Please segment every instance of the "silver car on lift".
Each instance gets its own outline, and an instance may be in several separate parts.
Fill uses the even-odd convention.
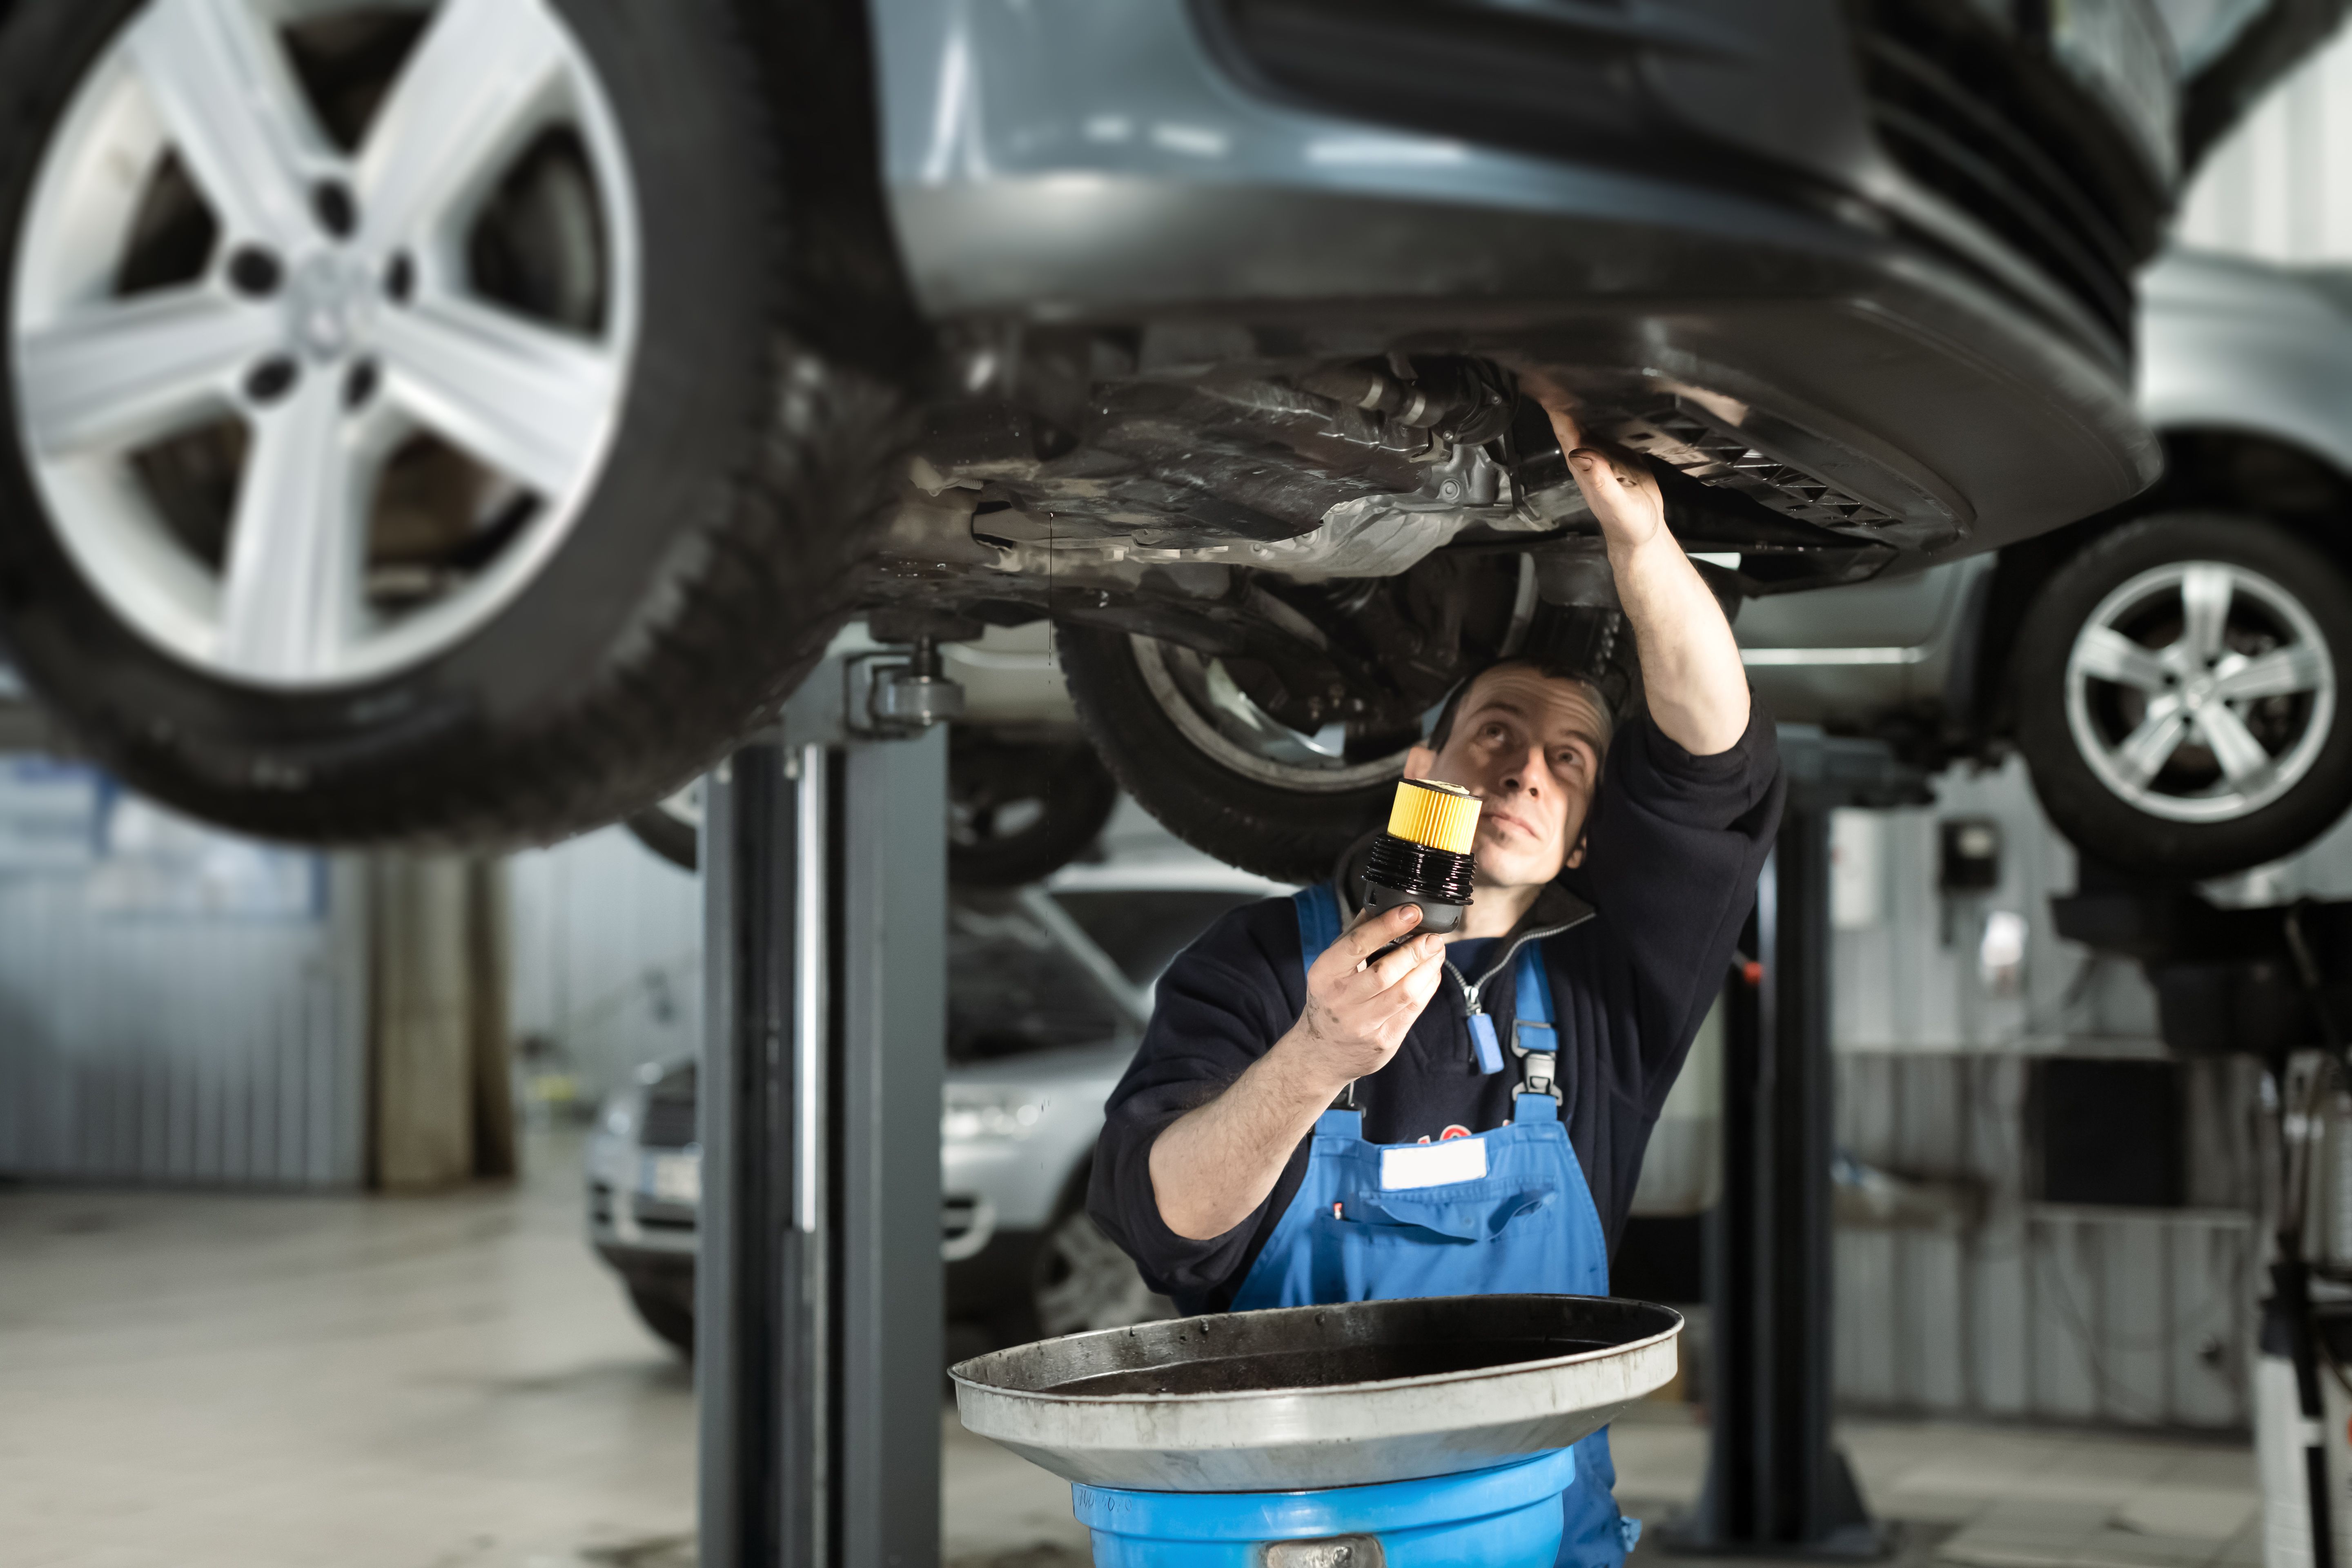
[[[1052,619],[1091,741],[1132,795],[1209,853],[1284,879],[1319,876],[1381,814],[1420,716],[1459,677],[1525,631],[1519,587],[1571,582],[1600,544],[1527,372],[1573,389],[1584,432],[1646,453],[1691,549],[1738,557],[1730,585],[1764,595],[2004,547],[2125,500],[2156,476],[2158,449],[2130,399],[2133,280],[2196,163],[2264,87],[2334,28],[2347,0],[0,0],[0,601],[11,658],[79,748],[141,791],[216,822],[287,839],[542,840],[614,819],[674,790],[772,711],[853,614],[909,643]]]
[[[2165,446],[2165,476],[2129,505],[1999,551],[1831,592],[1792,594],[1748,603],[1736,625],[1750,675],[1778,717],[1885,734],[1930,763],[2021,752],[2049,816],[2090,858],[2142,875],[2189,879],[2233,872],[2293,853],[2352,804],[2352,268],[2279,267],[2207,254],[2171,253],[2142,279],[2140,408]]]
[[[949,910],[949,1068],[942,1092],[942,1237],[949,1317],[1002,1343],[1138,1321],[1171,1311],[1087,1215],[1082,1199],[1105,1101],[1129,1061],[1150,1010],[1150,985],[1177,952],[1224,910],[1284,889],[1169,846],[1169,852],[1068,866],[1045,884],[1010,889],[958,889]],[[692,1351],[694,1261],[700,1187],[694,1060],[649,1064],[604,1105],[591,1142],[586,1169],[590,1241],[618,1275],[646,1326],[684,1352]]]

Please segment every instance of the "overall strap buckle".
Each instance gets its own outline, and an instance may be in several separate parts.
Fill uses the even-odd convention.
[[[1538,943],[1531,941],[1522,946],[1517,956],[1517,990],[1512,1049],[1521,1058],[1523,1080],[1520,1092],[1547,1094],[1564,1109],[1564,1098],[1557,1078],[1558,1034],[1549,978],[1544,970]]]
[[[1521,1019],[1515,1026],[1511,1049],[1521,1060],[1523,1080],[1520,1092],[1547,1094],[1556,1101],[1563,1101],[1563,1095],[1557,1079],[1557,1031],[1551,1024]]]

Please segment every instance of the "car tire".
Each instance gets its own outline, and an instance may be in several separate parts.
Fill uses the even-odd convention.
[[[1031,1264],[1026,1317],[1035,1337],[1051,1337],[1127,1326],[1176,1316],[1172,1301],[1150,1289],[1129,1258],[1103,1232],[1081,1205],[1060,1214],[1040,1239]]]
[[[2141,876],[2200,879],[2240,871],[2295,852],[2339,819],[2352,795],[2352,587],[2336,563],[2276,523],[2257,516],[2182,511],[2142,518],[2099,537],[2056,570],[2027,612],[2013,664],[2018,742],[2044,809],[2084,855]]]
[[[698,829],[661,803],[629,814],[623,821],[626,829],[646,849],[677,868],[692,874],[698,869]]]
[[[682,1300],[661,1287],[632,1281],[626,1286],[630,1301],[639,1319],[648,1330],[690,1362],[695,1352],[695,1319],[691,1300]]]
[[[690,873],[698,872],[703,792],[700,779],[649,805],[629,814],[623,821],[624,827],[647,850],[679,869]]]
[[[557,89],[579,124],[480,176],[492,197],[431,207],[439,263],[369,236],[378,217],[357,142],[308,203],[329,242],[287,217],[294,180],[205,181],[194,118],[153,115],[171,156],[153,152],[141,223],[174,167],[217,231],[152,263],[173,301],[247,331],[245,306],[323,290],[332,310],[254,317],[294,344],[190,373],[188,397],[214,424],[151,442],[122,387],[87,421],[43,368],[100,366],[79,343],[69,271],[101,267],[66,246],[92,115],[133,60],[203,107],[194,67],[145,64],[212,58],[186,38],[242,36],[245,0],[98,0],[16,7],[0,32],[0,576],[9,648],[26,678],[88,752],[134,787],[216,824],[286,840],[536,842],[609,821],[678,786],[775,707],[845,619],[908,419],[891,378],[811,347],[812,321],[835,313],[803,250],[840,251],[820,214],[802,208],[757,59],[721,1],[447,0],[398,68],[457,90],[500,63],[436,45],[443,18],[470,18],[488,37],[536,29],[526,47],[561,54]],[[520,404],[463,370],[509,340],[524,344],[493,367],[593,365],[596,418],[518,424],[512,472],[477,461],[430,418],[496,431]],[[351,449],[381,410],[383,431],[425,430],[430,470],[391,509],[389,481],[310,458]],[[315,552],[328,593],[289,592],[278,546]],[[237,209],[272,213],[288,245],[284,262],[238,228]],[[274,97],[287,123],[325,114],[309,78]],[[317,469],[335,475],[281,506],[240,503]],[[586,170],[541,192],[542,147]],[[194,225],[185,194],[165,195],[175,221]],[[152,242],[128,238],[118,277]],[[103,429],[121,449],[76,448]],[[258,67],[236,83],[298,75]]]
[[[1075,734],[1056,740],[1001,739],[979,726],[957,725],[950,739],[949,868],[951,881],[973,888],[1006,888],[1042,880],[1086,851],[1097,840],[1118,805],[1118,787],[1085,737]]]
[[[1217,730],[1214,719],[1170,682],[1165,659],[1182,651],[1139,634],[1065,623],[1057,627],[1057,647],[1068,689],[1080,721],[1117,782],[1174,835],[1221,861],[1278,880],[1307,884],[1327,879],[1359,839],[1384,824],[1402,763],[1402,752],[1370,763],[1331,765],[1265,761]]]

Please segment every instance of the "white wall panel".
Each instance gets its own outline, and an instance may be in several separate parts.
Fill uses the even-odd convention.
[[[2352,34],[2343,34],[2274,90],[2209,159],[2192,185],[2175,229],[2187,244],[2288,263],[2352,262]]]
[[[1934,778],[1935,806],[1873,813],[1876,921],[1832,931],[1832,1042],[1839,1049],[2033,1049],[2071,1033],[2116,1033],[2143,1039],[2153,1028],[2152,1005],[2101,1014],[2074,992],[2088,955],[2052,932],[2048,899],[2073,888],[2074,852],[2040,813],[2021,763],[2013,760],[1997,771],[1954,768]],[[1987,818],[1999,826],[2001,840],[2000,885],[1990,890],[1946,896],[1937,888],[1940,826],[1955,818]],[[2003,918],[2025,922],[2026,961],[2012,973],[1988,976],[1980,963],[1988,923]],[[2128,984],[2146,990],[2134,970]],[[1848,899],[1864,896],[1850,885]]]

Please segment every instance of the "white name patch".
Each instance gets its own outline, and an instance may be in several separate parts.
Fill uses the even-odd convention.
[[[1488,1173],[1487,1151],[1483,1138],[1460,1138],[1423,1145],[1386,1148],[1381,1151],[1381,1185],[1384,1190],[1413,1189],[1482,1179]]]

